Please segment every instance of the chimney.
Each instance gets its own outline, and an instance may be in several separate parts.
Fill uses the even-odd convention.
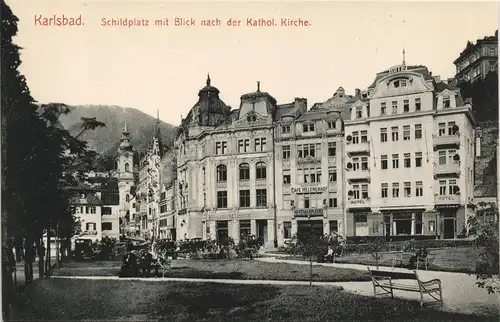
[[[360,89],[356,88],[355,91],[355,96],[359,96],[360,94]]]
[[[436,83],[440,83],[441,81],[441,79],[439,75],[437,76],[433,76],[434,80]]]

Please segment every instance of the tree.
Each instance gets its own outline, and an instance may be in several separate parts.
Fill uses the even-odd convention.
[[[368,245],[369,250],[373,258],[374,260],[375,258],[377,270],[379,269],[379,264],[383,257],[381,253],[382,253],[385,248],[386,244],[386,238],[384,237],[375,237]]]
[[[496,120],[498,113],[498,72],[490,71],[483,80],[481,79],[472,83],[469,81],[462,81],[458,83],[458,86],[464,99],[471,98],[475,116],[479,122],[485,122],[490,121],[494,118]]]
[[[469,232],[469,236],[474,237],[474,241],[479,253],[479,258],[476,263],[475,272],[478,287],[486,289],[490,294],[495,293],[500,293],[499,258],[499,234],[498,219],[499,211],[497,206],[493,203],[480,202],[475,216],[469,217],[468,222]]]

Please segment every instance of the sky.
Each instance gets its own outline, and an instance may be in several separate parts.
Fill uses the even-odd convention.
[[[19,19],[19,32],[14,41],[22,47],[20,71],[26,76],[33,97],[41,103],[60,102],[72,105],[94,104],[134,107],[155,117],[159,109],[160,120],[178,125],[198,99],[198,92],[204,85],[209,72],[212,84],[220,90],[220,97],[228,105],[238,109],[241,95],[255,91],[259,80],[261,91],[269,92],[280,104],[291,102],[296,97],[307,98],[309,107],[330,98],[341,85],[348,94],[354,94],[355,88],[364,89],[370,85],[377,73],[402,62],[404,48],[407,65],[424,65],[443,79],[454,76],[455,70],[453,63],[468,42],[494,34],[498,27],[498,2],[375,2],[251,1],[213,2],[136,0],[132,1],[102,0],[72,1],[34,0],[5,0]],[[281,18],[303,19],[311,22],[309,27],[246,27],[246,18],[275,19],[279,25]],[[85,25],[77,27],[35,26],[35,17],[63,16],[81,17]],[[108,27],[100,25],[103,18],[151,19],[149,27]],[[198,25],[189,27],[152,27],[156,19],[169,18],[170,24],[175,17],[194,18]],[[200,26],[201,20],[220,18],[223,25],[217,27]],[[227,27],[226,23],[229,18],[243,20],[241,27]]]

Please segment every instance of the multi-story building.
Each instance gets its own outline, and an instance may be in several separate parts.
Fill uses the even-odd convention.
[[[176,228],[176,221],[175,203],[176,193],[175,195],[176,187],[176,180],[167,185],[163,184],[159,205],[160,212],[159,219],[159,238],[166,239],[175,240],[177,239]]]
[[[307,99],[295,99],[295,103],[280,105],[277,110],[275,133],[275,167],[278,178],[275,188],[277,197],[276,201],[278,213],[278,245],[282,245],[295,234],[303,228],[312,228],[322,233],[344,233],[344,218],[342,191],[342,183],[344,179],[342,174],[343,152],[342,144],[343,138],[343,124],[342,115],[345,108],[345,103],[352,97],[345,95],[344,88],[339,88],[332,98],[323,103],[316,104],[307,112]]]
[[[175,143],[177,158],[177,174],[178,186],[177,201],[178,207],[176,225],[178,239],[206,238],[219,239],[230,237],[237,241],[243,236],[252,234],[263,240],[266,245],[276,244],[276,217],[273,156],[274,147],[273,126],[278,110],[275,99],[269,94],[259,90],[241,96],[240,108],[232,111],[219,97],[219,90],[212,86],[208,76],[206,86],[199,91],[199,99],[179,127]]]
[[[83,237],[97,241],[101,240],[103,236],[102,233],[102,220],[101,209],[102,203],[96,191],[83,185],[78,186],[80,187],[70,188],[73,195],[70,201],[70,206],[73,214],[80,223],[80,237]]]
[[[136,223],[138,223],[141,237],[149,239],[159,236],[159,222],[158,222],[160,194],[162,183],[162,167],[161,162],[163,155],[163,147],[161,143],[161,139],[159,123],[159,118],[158,116],[154,135],[145,154],[141,159],[139,165],[139,179],[137,187],[136,204],[139,211],[136,214]]]
[[[471,106],[463,101],[458,90],[434,77],[425,66],[407,66],[403,60],[402,64],[377,74],[375,81],[369,87],[365,95],[350,102],[351,119],[345,122],[345,152],[347,156],[345,166],[347,209],[346,214],[347,236],[421,236],[447,238],[455,238],[464,228],[467,216],[472,214],[474,146],[474,132],[475,120],[471,112]]]
[[[479,79],[484,79],[490,71],[498,71],[498,29],[493,36],[488,36],[477,40],[475,44],[468,41],[465,49],[460,54],[458,58],[453,62],[456,66],[456,74],[455,78],[458,80],[475,81]]]

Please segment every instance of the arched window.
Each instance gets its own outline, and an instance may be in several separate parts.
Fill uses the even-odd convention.
[[[243,163],[239,165],[239,180],[249,180],[250,178],[250,167],[248,163]]]
[[[226,165],[220,165],[218,166],[217,167],[217,182],[226,182],[227,180],[227,169]]]
[[[130,172],[130,164],[129,163],[125,163],[125,172]]]
[[[256,179],[266,179],[266,165],[264,162],[260,162],[256,164]]]
[[[126,194],[125,198],[126,202],[129,202],[130,199],[129,194]]]

